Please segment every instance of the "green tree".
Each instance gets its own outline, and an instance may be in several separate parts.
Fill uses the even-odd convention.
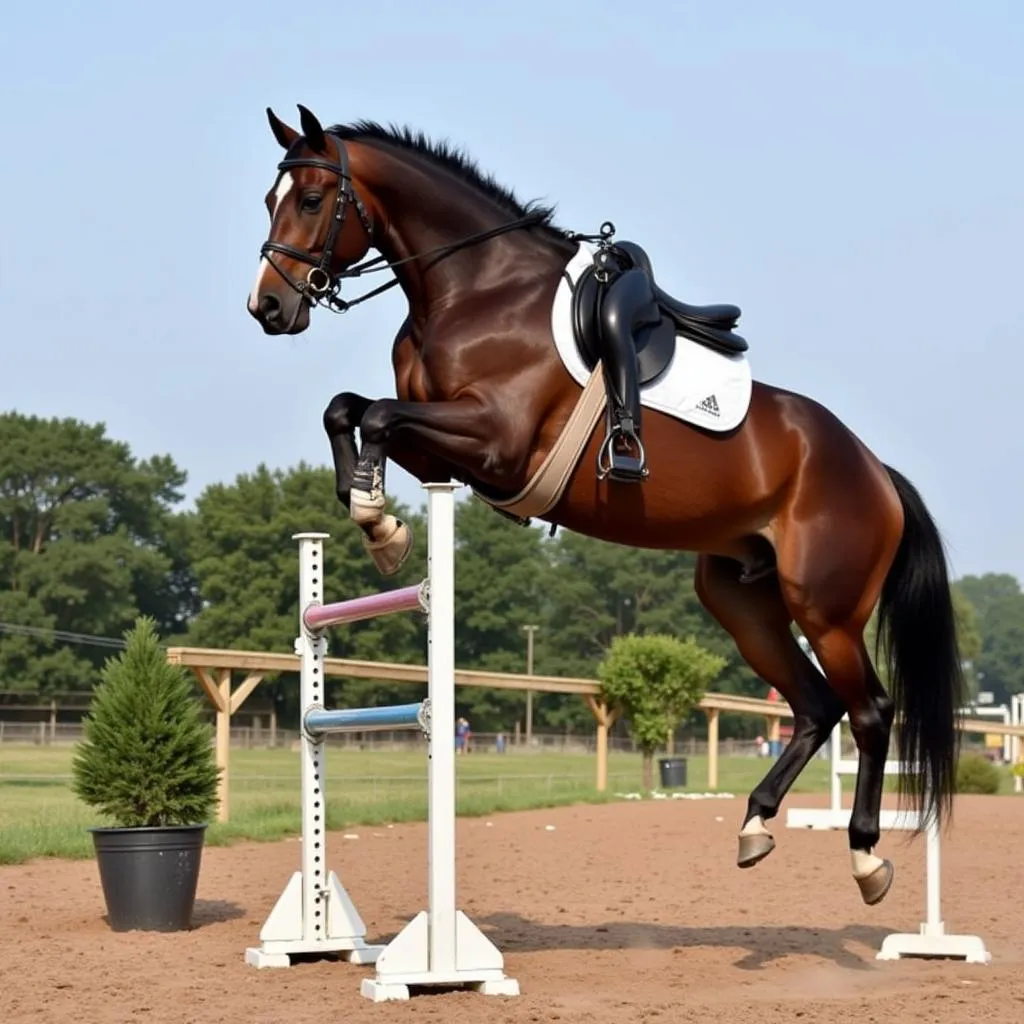
[[[701,647],[691,638],[684,640],[659,634],[617,636],[597,670],[604,698],[623,712],[634,740],[643,755],[643,784],[645,789],[651,789],[654,753],[677,724],[692,711],[725,666],[725,660]]]
[[[966,660],[973,661],[980,655],[982,648],[982,639],[980,629],[980,621],[978,613],[972,602],[967,596],[959,583],[953,583],[951,590],[958,634],[958,641],[962,657]]]
[[[979,617],[975,608],[958,583],[954,583],[951,588],[960,654],[965,668],[965,673],[970,699],[974,699],[978,693],[977,662],[982,652],[982,641]]]
[[[973,575],[964,576],[957,581],[955,586],[971,603],[980,619],[984,620],[994,604],[1020,596],[1022,592],[1019,581],[1010,573],[990,573],[979,576]]]
[[[979,619],[975,608],[964,592],[959,583],[953,583],[950,589],[957,631],[958,642],[970,693],[973,697],[977,691],[977,681],[975,676],[976,662],[982,650],[982,642]],[[876,606],[865,628],[865,645],[881,682],[888,687],[889,681],[884,661],[877,659],[878,618]]]
[[[456,665],[517,674],[526,671],[526,640],[522,626],[542,620],[551,574],[540,530],[523,527],[497,514],[476,497],[458,502],[455,521],[456,569]],[[525,695],[521,692],[481,687],[468,687],[457,690],[458,706],[477,732],[510,731],[524,717]],[[542,659],[535,659],[535,671],[542,675],[547,669]]]
[[[976,613],[977,633],[981,641],[972,660],[976,688],[993,693],[997,702],[1007,702],[1011,696],[1024,691],[1024,595],[1016,578],[1008,574],[989,573],[982,576],[965,576],[958,581],[957,589],[970,603]]]
[[[596,539],[565,530],[549,545],[552,568],[549,612],[552,628],[546,631],[552,651],[543,653],[569,675],[592,675],[613,638],[629,633],[660,632],[683,636],[707,626],[708,620],[693,591],[694,556],[690,553],[633,548]]]
[[[631,548],[564,531],[548,545],[552,567],[545,625],[538,637],[538,656],[548,673],[593,678],[600,660],[616,636],[654,632],[681,638],[693,636],[701,646],[724,659],[725,665],[715,684],[724,691],[764,697],[769,689],[742,660],[733,640],[702,606],[694,590],[695,555],[689,552]],[[546,696],[542,702],[547,722],[564,722],[588,729],[592,724],[589,713],[579,700],[559,698],[557,705]],[[733,716],[723,719],[723,735],[759,727],[755,721]]]
[[[195,607],[194,588],[183,549],[178,505],[186,475],[166,456],[137,461],[127,445],[107,437],[104,426],[10,413],[0,416],[0,537],[0,621],[6,624],[0,638],[0,678],[5,688],[42,693],[91,687],[96,678],[102,656],[94,647],[61,645],[48,638],[53,630],[110,637],[120,635],[140,612],[151,614],[166,633],[178,628]]]
[[[124,828],[205,824],[216,806],[219,773],[212,749],[212,730],[203,720],[204,704],[196,695],[186,669],[168,664],[152,619],[142,617],[126,635],[124,652],[104,664],[102,683],[95,689],[84,725],[84,738],[73,758],[73,790],[78,797]]]

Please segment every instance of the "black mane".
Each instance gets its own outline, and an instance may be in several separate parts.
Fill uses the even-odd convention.
[[[454,173],[467,183],[477,188],[515,218],[537,215],[541,218],[538,226],[560,240],[568,240],[567,233],[553,224],[554,208],[532,201],[524,203],[517,198],[512,190],[498,183],[492,176],[481,171],[476,162],[461,149],[446,141],[433,141],[420,131],[415,131],[408,127],[385,126],[373,121],[361,120],[348,125],[335,125],[325,130],[346,140],[378,142],[399,147],[421,155]]]

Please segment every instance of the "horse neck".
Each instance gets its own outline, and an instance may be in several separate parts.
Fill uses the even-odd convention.
[[[500,208],[494,201],[420,156],[373,147],[367,159],[360,159],[356,176],[367,185],[380,214],[372,243],[391,264],[440,247],[454,245],[479,233],[493,230],[518,219],[516,215]],[[440,258],[413,259],[393,269],[416,317],[436,308],[450,308],[462,298],[501,285],[514,285],[517,280],[559,273],[571,253],[571,246],[524,229],[515,229],[483,242],[471,243]]]

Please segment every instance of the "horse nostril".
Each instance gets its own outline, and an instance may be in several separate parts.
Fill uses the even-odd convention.
[[[281,304],[279,299],[271,293],[267,293],[262,296],[259,303],[260,312],[266,320],[271,321],[277,319],[281,313]]]

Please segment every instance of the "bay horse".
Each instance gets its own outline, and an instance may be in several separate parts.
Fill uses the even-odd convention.
[[[732,432],[712,434],[654,411],[644,410],[648,477],[640,484],[606,479],[593,470],[599,438],[592,437],[557,503],[542,518],[556,526],[624,545],[696,552],[696,594],[758,676],[785,696],[795,716],[792,738],[750,797],[738,837],[738,867],[752,867],[773,851],[776,842],[767,826],[794,782],[846,711],[858,750],[859,764],[848,834],[853,878],[866,905],[880,902],[893,883],[893,864],[876,855],[885,761],[893,728],[905,770],[899,788],[926,821],[950,818],[959,746],[956,718],[964,687],[945,553],[939,531],[919,493],[902,474],[881,462],[832,412],[808,397],[754,380],[745,420]],[[520,202],[458,150],[410,131],[366,122],[326,128],[300,105],[300,132],[267,110],[271,131],[285,153],[266,199],[271,225],[247,308],[268,335],[304,332],[313,308],[348,309],[339,292],[342,279],[389,268],[395,278],[361,298],[400,285],[409,307],[391,348],[397,398],[374,399],[346,391],[333,397],[322,416],[336,471],[337,496],[364,533],[367,549],[382,573],[395,572],[408,554],[411,537],[405,525],[386,512],[385,465],[389,458],[422,482],[460,480],[494,501],[519,493],[540,467],[569,419],[582,391],[561,362],[552,340],[551,307],[564,270],[584,237],[555,227],[551,208]],[[891,695],[876,675],[863,634],[875,606]],[[822,671],[799,649],[793,622],[808,640]]]

